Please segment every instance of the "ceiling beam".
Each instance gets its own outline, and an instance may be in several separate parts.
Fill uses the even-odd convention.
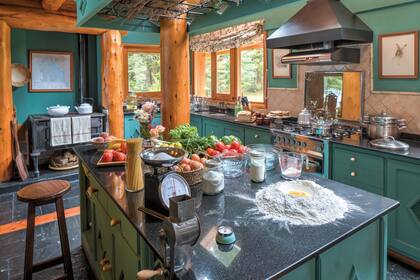
[[[78,27],[76,24],[76,14],[69,14],[53,13],[42,9],[19,6],[4,5],[0,4],[0,19],[5,21],[13,28],[28,29],[33,30],[63,32],[71,33],[92,34],[96,35],[104,33],[107,30],[102,29]]]
[[[42,0],[42,7],[47,10],[50,11],[55,11],[59,10],[66,0]]]

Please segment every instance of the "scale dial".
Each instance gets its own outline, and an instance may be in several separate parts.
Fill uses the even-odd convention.
[[[169,207],[169,199],[176,196],[185,195],[191,196],[191,191],[189,185],[185,179],[181,176],[175,173],[171,173],[167,175],[166,175],[162,181],[159,187],[159,193],[160,199],[163,205],[168,209]]]

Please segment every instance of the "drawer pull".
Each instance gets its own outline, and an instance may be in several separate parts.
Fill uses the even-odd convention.
[[[112,218],[110,222],[110,226],[113,227],[119,224],[121,224],[121,221],[117,219]]]
[[[352,162],[356,162],[356,158],[355,157],[351,157],[350,160]]]
[[[357,176],[356,172],[352,172],[350,174],[352,177],[356,177]]]
[[[257,139],[261,138],[260,137],[260,135],[259,134],[255,134],[254,138]]]
[[[89,186],[86,191],[86,195],[90,198],[93,196],[91,195],[99,190],[95,188],[94,188],[90,186]]]
[[[108,252],[104,251],[103,254],[101,261],[100,260],[101,269],[103,272],[107,272],[111,271],[112,267],[111,263],[106,257],[106,253]]]

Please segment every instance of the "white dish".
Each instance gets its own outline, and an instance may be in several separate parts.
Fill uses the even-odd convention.
[[[69,113],[69,106],[65,106],[57,105],[55,106],[53,106],[47,107],[48,114],[51,116],[54,116],[58,117],[63,116]]]

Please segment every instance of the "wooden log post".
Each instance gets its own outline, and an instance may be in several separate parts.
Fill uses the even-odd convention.
[[[110,134],[122,138],[124,137],[124,124],[123,101],[123,52],[120,32],[115,30],[110,30],[102,34],[102,70],[101,68],[102,76],[102,106],[108,110],[109,130]]]
[[[56,11],[60,9],[63,4],[64,4],[65,0],[42,0],[42,7],[47,10],[52,11]]]
[[[176,19],[164,18],[160,20],[160,35],[161,57],[161,107],[162,123],[166,128],[166,133],[171,129],[181,124],[185,124],[190,122],[190,99],[189,95],[190,91],[189,58],[189,42],[187,30],[187,22],[183,19]]]
[[[12,145],[11,122],[13,115],[13,101],[12,96],[11,73],[11,29],[5,21],[0,20],[0,140],[0,182],[8,181],[12,178],[13,172],[13,158]]]

